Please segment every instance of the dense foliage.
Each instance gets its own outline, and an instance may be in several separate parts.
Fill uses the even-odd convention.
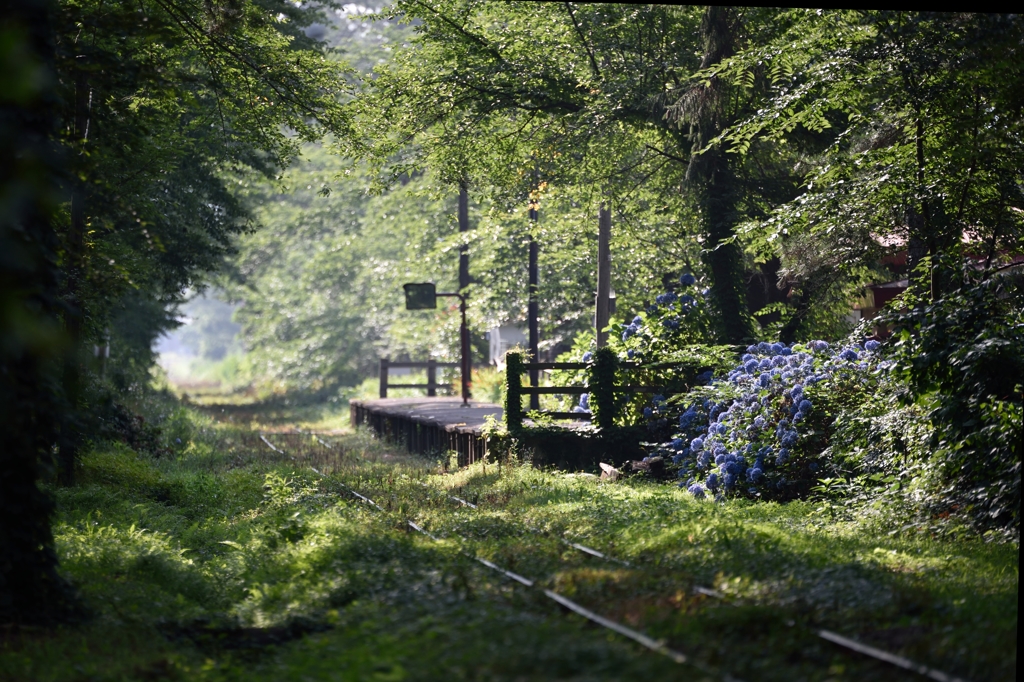
[[[892,311],[885,320],[895,328],[892,376],[900,389],[901,402],[922,404],[933,430],[927,443],[934,453],[932,460],[941,473],[941,483],[948,487],[942,499],[943,506],[962,509],[992,525],[1019,527],[1021,462],[1024,449],[1024,282],[1019,275],[993,277],[973,286],[958,289],[931,303],[908,295],[904,301],[905,311]]]
[[[344,133],[347,119],[341,106],[345,72],[302,32],[319,13],[284,1],[214,3],[185,0],[146,1],[129,4],[71,0],[55,2],[25,0],[4,11],[4,150],[16,162],[3,177],[4,315],[3,358],[5,433],[19,434],[3,448],[0,475],[0,609],[6,618],[44,619],[60,600],[47,524],[47,502],[37,486],[41,467],[58,453],[62,481],[71,484],[84,440],[95,435],[103,408],[148,384],[154,337],[172,324],[171,309],[186,287],[220,266],[234,236],[252,225],[233,188],[239,175],[272,174],[292,157],[300,140],[318,139],[325,131]],[[108,328],[114,350],[109,385],[99,384],[99,369],[88,362],[91,347],[105,345]]]
[[[683,397],[633,398],[621,413],[623,423],[646,419],[693,493],[781,499],[805,495],[832,479],[876,475],[912,481],[932,512],[964,514],[981,525],[1019,528],[1021,431],[1021,293],[1011,263],[1024,252],[1022,22],[1020,15],[441,0],[399,0],[373,17],[344,20],[338,4],[307,5],[281,0],[19,0],[0,25],[0,143],[8,163],[0,187],[0,407],[6,421],[0,457],[0,615],[34,618],[31,595],[59,610],[67,605],[48,530],[49,503],[38,485],[56,455],[62,484],[73,484],[78,454],[90,438],[117,438],[153,452],[153,438],[124,405],[148,389],[156,336],[175,325],[176,305],[214,280],[235,301],[253,375],[280,388],[323,392],[364,379],[379,355],[456,357],[458,313],[454,308],[408,314],[401,309],[400,283],[420,280],[455,289],[457,256],[469,249],[473,277],[468,289],[478,355],[484,329],[525,318],[528,243],[540,244],[542,351],[593,352],[583,334],[592,326],[596,213],[612,206],[614,281],[619,307],[610,350],[645,382],[660,382]],[[847,343],[849,306],[867,282],[905,279],[910,291],[879,319],[878,335],[895,334],[880,350],[858,345],[876,330],[863,326]],[[469,188],[471,231],[461,233],[455,217],[458,188]]]

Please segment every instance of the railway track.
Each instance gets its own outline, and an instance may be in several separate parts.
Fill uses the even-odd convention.
[[[540,586],[541,581],[526,577],[470,552],[461,550],[465,557],[523,587],[536,590],[568,611],[683,665],[688,665],[708,675],[730,682],[740,682],[727,672],[713,668],[631,627],[600,615],[566,596]],[[838,647],[849,655],[863,656],[915,675],[938,682],[968,682],[964,679],[826,629],[814,629],[815,636]],[[528,527],[531,532],[544,535],[575,551],[592,558],[636,570],[649,571],[649,569],[540,528]],[[478,511],[480,506],[461,497],[420,482],[427,491],[469,510]],[[339,481],[333,481],[356,499],[380,513],[387,514],[385,509],[368,496]],[[338,444],[328,442],[315,433],[303,433],[328,452],[344,457],[348,453]],[[443,540],[410,518],[402,521],[409,528],[437,543]],[[691,591],[727,603],[721,593],[707,586],[693,585]],[[296,461],[297,457],[276,446],[261,433],[260,439],[267,447]],[[311,464],[311,469],[323,478],[327,476]],[[467,538],[454,535],[466,544],[471,544]]]

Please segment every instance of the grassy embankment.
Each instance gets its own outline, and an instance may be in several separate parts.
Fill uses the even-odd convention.
[[[711,667],[747,680],[915,679],[912,675],[843,651],[813,635],[824,626],[973,680],[1015,679],[1019,547],[910,531],[892,533],[899,521],[865,513],[824,514],[817,503],[767,504],[698,502],[674,487],[634,480],[614,484],[506,463],[442,474],[436,463],[394,452],[360,433],[331,439],[345,454],[316,457],[325,478],[312,471],[307,460],[274,453],[236,424],[207,423],[185,435],[176,455],[154,459],[120,446],[98,448],[84,459],[79,486],[59,491],[55,531],[63,569],[79,588],[93,617],[80,625],[54,631],[8,630],[0,641],[0,680],[105,680],[700,679],[704,676],[565,613],[530,589],[507,582],[464,556],[474,552],[666,642]],[[558,542],[564,536],[629,561],[629,568],[582,554]],[[343,486],[350,486],[379,501],[384,513],[353,500]],[[408,530],[404,520],[413,519],[444,539],[440,544]],[[480,509],[463,508],[442,494],[453,489]],[[695,592],[701,584],[723,593],[722,600]]]

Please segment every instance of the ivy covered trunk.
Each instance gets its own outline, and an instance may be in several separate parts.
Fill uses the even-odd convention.
[[[617,356],[611,348],[604,347],[596,350],[593,365],[591,369],[589,378],[590,402],[593,412],[594,423],[601,429],[612,429],[617,415],[617,408],[614,389],[618,360]]]
[[[740,343],[752,337],[744,290],[745,282],[741,250],[735,239],[734,227],[737,221],[736,207],[739,195],[735,175],[722,145],[716,145],[700,153],[722,131],[728,103],[728,84],[713,76],[708,84],[697,87],[691,94],[687,108],[691,124],[692,151],[685,181],[694,190],[700,212],[702,232],[705,238],[705,259],[713,278],[713,305],[717,313],[719,330],[724,342]],[[701,68],[706,69],[719,63],[733,54],[733,10],[727,7],[712,6],[707,8],[701,26],[704,47]]]
[[[507,430],[514,437],[518,437],[521,433],[524,414],[522,407],[522,375],[525,356],[521,353],[511,351],[506,353],[505,359],[506,365],[506,391],[504,409],[504,418]]]

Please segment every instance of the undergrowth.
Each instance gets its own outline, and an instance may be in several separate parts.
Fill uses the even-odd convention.
[[[85,622],[54,631],[23,629],[0,632],[0,680],[195,680],[672,679],[702,679],[700,674],[563,613],[533,590],[511,584],[469,560],[472,553],[528,576],[608,617],[646,631],[711,668],[745,679],[785,680],[908,679],[903,671],[839,650],[813,634],[823,626],[974,680],[1015,678],[1018,545],[942,534],[937,525],[906,528],[885,509],[830,503],[826,497],[788,504],[695,500],[686,491],[633,479],[608,484],[588,475],[539,470],[513,462],[479,464],[449,474],[436,462],[397,453],[364,433],[325,438],[335,447],[314,461],[276,453],[252,440],[246,429],[187,412],[175,415],[176,450],[156,456],[119,444],[98,446],[83,458],[80,482],[75,488],[58,489],[55,531],[62,569],[80,592],[90,615]],[[629,566],[586,556],[560,540],[584,543],[628,562]],[[439,543],[409,531],[406,520],[415,520],[440,538]],[[348,487],[373,497],[385,511],[354,501]],[[451,493],[480,506],[475,511],[451,501]]]

